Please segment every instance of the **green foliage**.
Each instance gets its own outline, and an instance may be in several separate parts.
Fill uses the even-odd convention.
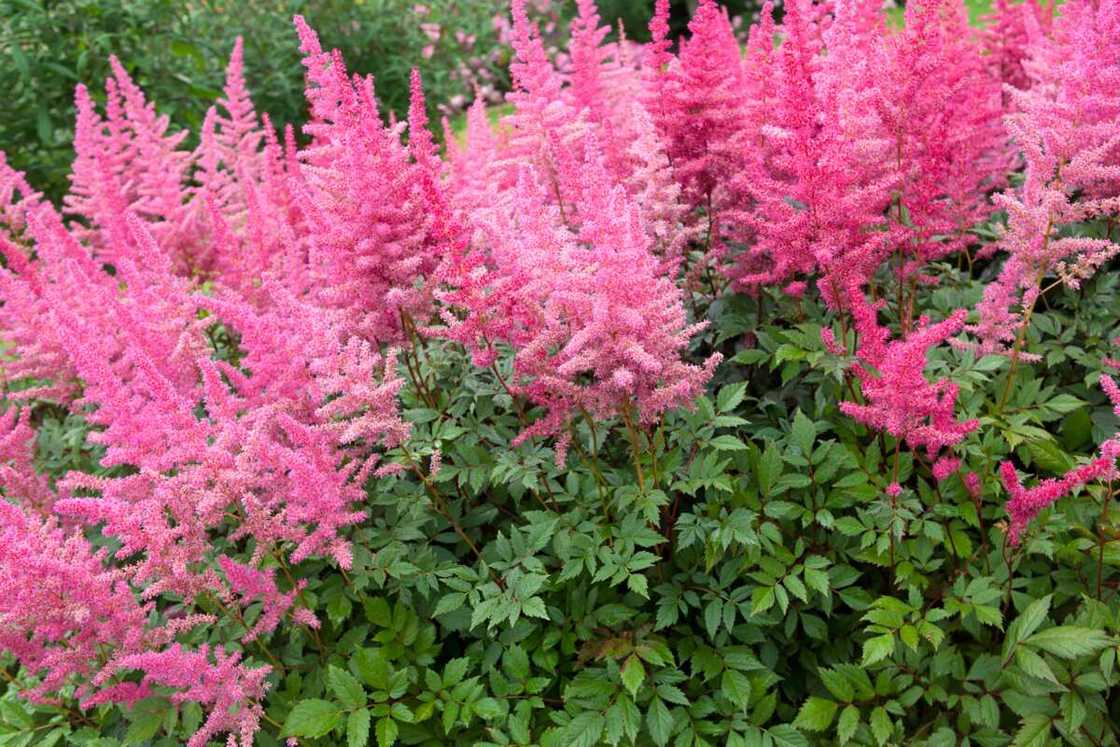
[[[503,81],[504,61],[487,58],[496,41],[491,17],[505,8],[498,0],[464,3],[447,0],[426,0],[427,16],[415,15],[412,0],[317,0],[207,0],[189,3],[165,0],[0,0],[0,87],[5,93],[4,107],[0,107],[0,139],[14,168],[25,171],[30,182],[56,200],[65,192],[72,153],[74,85],[84,82],[97,97],[109,72],[108,56],[116,53],[151,100],[179,126],[198,133],[206,111],[221,92],[225,64],[237,35],[244,36],[246,79],[258,110],[269,113],[277,127],[290,122],[298,128],[306,116],[301,77],[289,74],[301,57],[290,17],[299,12],[320,32],[325,48],[339,47],[353,71],[375,75],[379,102],[402,117],[407,111],[410,66],[419,65],[430,102],[446,102],[456,95],[471,95],[470,85],[455,74],[461,64],[477,74],[481,66]],[[421,52],[432,42],[419,23],[437,23],[444,30],[428,57]],[[456,41],[452,29],[477,37],[470,49]]]

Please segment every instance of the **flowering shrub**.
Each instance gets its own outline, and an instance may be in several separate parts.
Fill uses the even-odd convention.
[[[592,0],[579,0],[567,50],[553,55],[524,0],[513,0],[507,29],[513,46],[508,114],[492,127],[481,95],[470,113],[465,142],[436,148],[420,73],[413,71],[407,119],[382,110],[373,78],[352,72],[299,15],[293,20],[303,56],[309,120],[299,133],[256,110],[244,80],[245,49],[233,46],[223,89],[191,148],[114,57],[103,107],[79,84],[70,195],[55,207],[0,155],[0,316],[5,394],[0,423],[0,743],[11,745],[483,744],[502,745],[1115,744],[1120,717],[1120,541],[1112,501],[1120,452],[1115,224],[1120,216],[1120,0],[1068,0],[1062,8],[999,3],[982,30],[951,0],[910,2],[900,29],[870,0],[793,0],[764,8],[742,47],[723,7],[701,0],[682,41],[669,41],[668,1],[654,3],[648,46],[612,38]]]

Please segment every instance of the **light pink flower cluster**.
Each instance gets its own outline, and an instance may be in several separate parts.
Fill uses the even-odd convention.
[[[55,497],[46,476],[36,472],[34,461],[36,432],[28,423],[30,412],[16,407],[11,407],[0,416],[0,483],[8,497],[26,509],[45,518],[50,516]]]
[[[0,583],[5,591],[0,596],[0,649],[14,655],[28,672],[41,678],[36,686],[24,694],[33,700],[47,700],[61,688],[75,680],[79,683],[78,697],[84,699],[92,695],[91,682],[104,665],[106,652],[135,652],[147,646],[146,619],[152,605],[136,601],[125,570],[105,568],[105,551],[95,551],[80,533],[66,532],[52,519],[42,519],[8,501],[0,500]]]
[[[1063,226],[1120,213],[1120,3],[1110,0],[1097,3],[1082,0],[1066,4],[1049,37],[1037,31],[1025,66],[1034,83],[1028,89],[1008,89],[1016,109],[1006,120],[1025,161],[1024,183],[1019,189],[998,194],[996,202],[1008,212],[1008,226],[998,245],[1007,255],[997,281],[988,284],[978,308],[980,320],[970,328],[983,353],[1005,353],[1022,334],[1047,277],[1052,277],[1074,289],[1120,251],[1120,246],[1109,237],[1063,236]]]
[[[268,672],[218,648],[185,650],[174,637],[211,618],[189,612],[195,603],[215,597],[227,608],[261,605],[260,617],[241,637],[248,644],[287,621],[316,627],[318,620],[300,603],[300,585],[280,587],[268,567],[325,555],[346,568],[351,558],[346,528],[364,519],[365,478],[394,469],[379,463],[379,451],[408,437],[395,400],[401,384],[393,353],[382,345],[401,336],[401,312],[427,314],[431,297],[419,282],[446,237],[432,210],[441,165],[417,133],[405,147],[400,127],[383,125],[367,81],[349,80],[339,62],[317,50],[313,32],[298,21],[309,56],[312,143],[300,150],[290,132],[281,146],[265,120],[260,124],[244,87],[240,42],[230,60],[224,97],[207,118],[199,150],[189,153],[115,60],[105,115],[98,114],[83,87],[78,92],[77,156],[67,211],[78,219],[69,224],[0,161],[0,317],[15,357],[3,370],[14,399],[53,399],[96,426],[89,439],[106,447],[101,467],[127,466],[119,478],[70,473],[54,489],[33,470],[32,431],[14,406],[0,420],[0,480],[4,549],[0,553],[5,599],[0,611],[0,644],[42,681],[33,694],[42,698],[76,682],[83,704],[136,701],[157,685],[208,708],[209,717],[191,745],[228,731],[231,744],[252,744]],[[235,559],[216,550],[215,535],[234,543],[251,538],[249,558]],[[79,530],[84,525],[117,542],[114,553],[95,552]],[[215,351],[210,336],[219,324],[236,334],[237,350]],[[188,611],[184,616],[152,615],[157,601],[171,596]],[[384,204],[367,198],[392,181]],[[146,674],[140,684],[121,678],[136,669]]]
[[[681,360],[690,338],[700,327],[687,322],[682,295],[674,282],[681,210],[657,141],[647,141],[652,150],[633,154],[608,105],[627,76],[601,44],[604,34],[592,3],[582,3],[573,39],[571,81],[549,62],[540,38],[527,19],[523,2],[515,2],[514,113],[507,118],[508,137],[500,144],[486,134],[481,112],[473,115],[471,127],[481,138],[452,161],[451,204],[460,208],[469,242],[447,257],[441,271],[444,329],[432,331],[463,343],[482,367],[494,364],[503,345],[514,350],[512,391],[545,408],[545,414],[518,435],[518,442],[533,436],[557,436],[557,461],[563,461],[570,435],[567,423],[583,414],[596,418],[624,415],[649,424],[670,408],[689,404],[700,392],[720,359],[715,355],[700,367]],[[627,105],[631,116],[648,117],[631,97]],[[458,171],[491,163],[483,177]]]
[[[985,193],[999,184],[1007,165],[998,81],[986,69],[981,46],[968,29],[962,6],[942,0],[908,3],[905,25],[901,32],[884,24],[879,3],[854,0],[818,5],[802,0],[787,3],[783,24],[774,27],[768,9],[753,34],[746,58],[755,107],[747,106],[738,126],[742,167],[739,193],[748,195],[734,215],[747,245],[730,274],[741,288],[788,283],[799,277],[814,279],[832,308],[847,309],[846,290],[867,284],[888,255],[896,257],[894,271],[900,282],[927,282],[922,265],[960,250],[969,243],[967,230],[992,212]],[[775,33],[783,37],[781,46],[773,51],[771,40]],[[899,309],[899,315],[909,322],[909,310]],[[724,77],[742,73],[733,66]]]

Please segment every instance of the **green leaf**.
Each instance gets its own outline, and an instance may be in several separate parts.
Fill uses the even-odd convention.
[[[838,706],[834,701],[812,696],[802,706],[794,722],[794,726],[811,731],[824,731],[830,726],[835,716]]]
[[[454,611],[462,607],[466,598],[466,593],[454,592],[445,595],[440,600],[432,613],[432,617],[437,617]]]
[[[729,434],[724,434],[711,439],[709,443],[712,447],[718,451],[737,451],[747,449],[746,444],[740,439]]]
[[[632,696],[635,697],[645,678],[645,670],[641,661],[637,655],[631,654],[626,660],[621,670],[621,679],[623,684]]]
[[[793,439],[800,449],[802,454],[808,458],[812,453],[812,447],[816,437],[816,428],[813,422],[799,408],[795,414],[792,429],[792,433]]]
[[[366,703],[366,695],[361,683],[350,673],[332,664],[328,669],[327,677],[331,690],[343,706],[350,709],[363,707]]]
[[[1059,684],[1058,680],[1049,666],[1041,656],[1028,648],[1020,647],[1016,650],[1015,657],[1016,662],[1027,675],[1038,678],[1047,680],[1055,684]]]
[[[704,616],[705,628],[708,634],[709,638],[714,638],[719,628],[722,618],[723,602],[718,598],[710,601],[706,606],[704,612]]]
[[[484,697],[473,703],[473,708],[476,714],[485,720],[492,720],[501,714],[502,710],[501,704],[495,698],[489,697]]]
[[[1059,414],[1066,414],[1083,407],[1086,403],[1082,400],[1068,393],[1062,393],[1048,400],[1044,405],[1045,408]]]
[[[717,408],[719,412],[724,413],[732,412],[744,399],[747,388],[748,382],[744,381],[725,386],[721,388],[717,397]]]
[[[1043,714],[1032,714],[1025,717],[1011,744],[1014,747],[1043,747],[1048,744],[1050,731],[1050,718]]]
[[[768,495],[783,471],[783,461],[780,452],[771,440],[760,458],[757,469],[759,485],[763,495]]]
[[[837,726],[837,737],[842,744],[850,741],[857,731],[860,719],[860,711],[855,705],[847,705],[841,713]]]
[[[787,724],[782,724],[769,728],[767,732],[776,747],[809,747],[809,742],[807,738],[791,725]]]
[[[387,716],[378,720],[375,731],[378,745],[378,747],[392,747],[397,740],[398,734],[398,727],[395,721]]]
[[[1072,467],[1073,462],[1069,455],[1063,451],[1056,441],[1048,439],[1046,440],[1032,440],[1027,442],[1026,446],[1034,462],[1048,472],[1059,474],[1067,471]]]
[[[658,747],[662,747],[668,743],[672,735],[674,721],[671,713],[660,698],[654,697],[651,702],[646,714],[646,719],[649,733],[651,738]]]
[[[834,697],[843,702],[850,703],[855,699],[855,691],[854,684],[842,673],[836,670],[826,669],[819,669],[818,673],[824,685]]]
[[[377,690],[388,690],[390,686],[390,679],[393,672],[380,649],[362,648],[357,651],[351,659],[351,664],[358,675],[365,684]]]
[[[367,747],[369,740],[369,736],[371,716],[369,710],[363,708],[353,711],[348,717],[346,729],[348,747]]]
[[[865,667],[878,662],[893,654],[894,648],[894,637],[890,634],[885,634],[868,639],[863,646],[863,656],[861,665]]]
[[[737,708],[744,709],[748,706],[751,694],[750,680],[742,673],[728,668],[723,673],[721,680],[721,690]]]
[[[595,711],[584,711],[571,720],[564,730],[561,743],[567,746],[576,747],[594,747],[601,743],[601,739],[606,723],[606,719],[603,714]]]
[[[1057,626],[1037,633],[1025,639],[1024,644],[1038,647],[1056,656],[1067,659],[1073,659],[1094,653],[1112,644],[1112,639],[1101,629],[1070,626]]]
[[[442,678],[442,685],[444,689],[449,689],[461,682],[469,668],[470,664],[470,659],[466,657],[450,660],[445,667]]]
[[[381,597],[374,597],[365,600],[363,604],[364,609],[367,619],[372,623],[380,627],[387,628],[392,627],[392,612],[390,607],[388,601]]]
[[[340,723],[342,712],[337,704],[319,699],[307,699],[299,702],[288,715],[283,727],[282,736],[317,738],[325,735],[333,729]]]
[[[873,735],[880,746],[886,744],[893,731],[893,725],[888,714],[884,708],[880,706],[875,708],[870,715],[869,722]]]

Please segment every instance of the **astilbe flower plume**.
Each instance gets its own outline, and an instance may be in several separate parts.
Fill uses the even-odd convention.
[[[980,425],[976,420],[957,422],[954,410],[958,393],[958,387],[949,380],[928,381],[924,375],[929,349],[963,330],[967,310],[959,310],[942,322],[931,324],[925,318],[919,319],[917,326],[901,339],[889,340],[890,332],[879,325],[876,316],[881,305],[863,301],[853,308],[859,342],[857,354],[859,361],[855,369],[866,402],[843,401],[839,406],[842,412],[873,429],[886,432],[913,449],[924,448],[931,459],[936,459],[941,450],[952,448]],[[826,344],[838,352],[843,351],[829,332],[825,337]]]
[[[1008,212],[1008,224],[997,246],[1007,255],[997,279],[987,285],[978,309],[980,320],[970,328],[982,353],[1004,353],[1012,349],[1021,358],[1018,348],[1045,279],[1051,275],[1074,289],[1120,251],[1120,246],[1108,237],[1062,236],[1062,226],[1101,217],[1115,217],[1120,211],[1120,3],[1116,0],[1076,0],[1065,5],[1050,37],[1040,37],[1032,48],[1032,59],[1044,63],[1027,67],[1037,80],[1029,90],[1010,89],[1017,110],[1007,117],[1007,124],[1026,161],[1022,187],[996,195],[996,203]]]
[[[698,327],[687,323],[680,293],[653,252],[640,209],[610,177],[594,138],[586,140],[580,200],[570,207],[574,228],[567,224],[558,207],[550,200],[547,179],[528,166],[522,170],[516,190],[490,223],[479,227],[482,237],[474,261],[461,265],[462,276],[448,278],[450,287],[440,298],[459,313],[445,312],[446,335],[467,345],[478,365],[493,365],[501,343],[511,346],[515,352],[512,390],[546,409],[546,414],[518,435],[518,442],[532,436],[557,436],[558,458],[561,462],[570,437],[567,422],[585,412],[596,419],[630,412],[644,423],[652,422],[668,408],[688,404],[707,381],[719,359],[717,354],[700,367],[685,363],[680,356]]]
[[[892,214],[896,217],[895,233],[899,234],[900,281],[916,279],[924,264],[960,251],[971,241],[967,230],[986,219],[993,209],[986,193],[1000,185],[1008,168],[999,84],[987,71],[980,46],[968,26],[965,7],[947,0],[924,0],[907,5],[904,30],[883,36],[884,67],[878,72],[875,105],[890,146],[889,152],[897,178]]]
[[[252,747],[263,713],[260,702],[269,686],[265,679],[271,669],[267,666],[249,668],[242,664],[240,653],[225,653],[205,645],[194,651],[184,649],[179,643],[164,650],[135,653],[117,658],[106,673],[140,669],[145,675],[140,687],[163,686],[176,689],[170,698],[172,703],[195,702],[208,707],[207,717],[201,727],[187,742],[187,747],[204,747],[211,738],[223,732],[229,733],[229,747]]]
[[[994,78],[1003,84],[1020,89],[1028,88],[1031,82],[1024,64],[1029,57],[1032,32],[1036,34],[1049,29],[1054,13],[1053,0],[1044,3],[1037,0],[1026,0],[1017,3],[1010,0],[995,0],[981,32],[989,68]],[[1005,94],[1003,98],[1005,105],[1010,105],[1012,99]]]
[[[12,653],[26,670],[42,679],[23,694],[32,700],[46,701],[63,686],[77,681],[80,699],[92,695],[90,684],[98,672],[104,651],[139,652],[146,644],[146,620],[151,604],[140,604],[131,592],[126,571],[104,567],[106,551],[96,551],[80,533],[63,531],[55,520],[39,518],[0,498],[0,583],[5,591],[0,597],[0,649]],[[19,486],[4,480],[6,490]]]
[[[689,205],[718,213],[732,198],[722,188],[742,165],[742,156],[734,147],[739,130],[744,126],[743,70],[738,43],[725,10],[714,0],[701,0],[689,24],[689,37],[681,40],[678,56],[665,55],[668,3],[658,3],[650,26],[656,52],[649,55],[648,64],[654,67],[648,75],[647,106],[666,145],[666,152]]]
[[[184,130],[169,134],[169,116],[158,114],[118,60],[111,56],[112,76],[106,82],[106,110],[104,118],[98,114],[85,85],[78,84],[74,101],[78,112],[74,142],[76,157],[72,168],[70,192],[65,199],[66,213],[80,219],[79,236],[101,251],[105,261],[112,263],[118,250],[112,237],[101,236],[97,229],[108,225],[109,217],[129,209],[151,224],[150,229],[165,246],[178,272],[189,274],[195,262],[193,255],[198,246],[185,189],[187,176],[192,166],[192,153],[180,147],[189,133]]]
[[[865,284],[889,250],[891,235],[883,231],[883,213],[896,180],[883,166],[888,144],[878,119],[862,112],[874,111],[871,94],[878,71],[872,53],[883,30],[864,21],[858,3],[837,3],[837,16],[827,32],[830,64],[822,66],[820,35],[814,28],[808,2],[789,3],[781,29],[784,38],[778,51],[773,50],[772,8],[764,8],[760,23],[752,29],[748,58],[755,70],[751,77],[766,107],[752,113],[748,139],[741,142],[750,159],[737,181],[748,199],[734,209],[734,220],[748,243],[729,274],[739,288],[749,290],[766,285],[790,285],[797,291],[797,277],[817,278],[823,298],[835,310],[847,309],[847,289]]]
[[[434,270],[437,259],[422,188],[425,166],[413,162],[401,139],[404,123],[386,125],[379,112],[371,78],[349,77],[339,52],[324,53],[315,32],[298,15],[295,20],[307,71],[307,95],[313,119],[303,128],[313,141],[299,152],[300,165],[293,190],[309,229],[303,237],[307,258],[305,283],[317,304],[345,310],[352,331],[370,341],[390,342],[402,339],[401,314],[424,318],[430,307],[430,296],[419,282]]]
[[[8,164],[6,154],[0,150],[0,241],[16,242],[26,228],[26,213],[42,202],[42,195],[34,190],[28,183],[23,172],[17,171]]]
[[[55,496],[46,476],[38,473],[34,465],[36,433],[29,423],[30,411],[10,406],[0,417],[0,483],[8,500],[35,514],[45,517],[50,516]]]

